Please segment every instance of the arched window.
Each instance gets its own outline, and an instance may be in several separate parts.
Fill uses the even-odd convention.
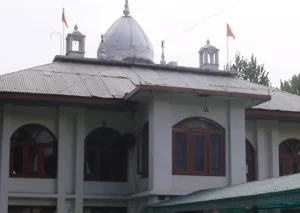
[[[209,120],[200,118],[190,118],[182,121],[173,126],[172,132],[173,150],[173,174],[178,175],[194,175],[217,176],[225,176],[225,131],[221,126]]]
[[[300,173],[300,141],[297,139],[290,139],[283,141],[279,146],[279,153],[280,163],[279,167],[280,171],[280,176],[288,175],[298,173]]]
[[[15,131],[11,137],[10,158],[10,176],[13,177],[38,178],[55,178],[57,169],[57,141],[55,137],[52,132],[45,127],[41,125],[35,124],[28,124],[21,127]]]
[[[122,141],[122,135],[115,130],[110,128],[103,127],[95,130],[90,133],[87,137],[85,141],[85,180],[90,181],[100,181],[119,182],[123,182],[127,180],[127,150],[126,146]]]
[[[139,174],[144,178],[148,177],[148,172],[149,154],[149,126],[148,122],[146,123],[145,123],[142,130],[139,134],[137,148],[138,162],[137,160],[138,170],[138,174]]]
[[[247,140],[246,141],[246,162],[247,172],[246,177],[247,175],[247,182],[255,181],[256,179],[256,172],[255,155],[255,151],[251,143]]]

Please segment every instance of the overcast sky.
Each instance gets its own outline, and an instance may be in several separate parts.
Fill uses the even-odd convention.
[[[199,66],[198,53],[199,48],[205,44],[208,37],[212,44],[220,49],[220,69],[226,62],[226,23],[229,23],[236,39],[229,38],[229,59],[233,62],[236,51],[249,58],[252,53],[256,55],[259,63],[264,63],[273,85],[278,87],[280,79],[288,79],[294,74],[299,73],[298,68],[300,44],[300,23],[299,0],[183,0],[129,0],[129,4],[131,15],[142,27],[154,45],[156,63],[160,61],[160,41],[165,39],[166,53],[166,61],[177,61],[179,65],[195,67]],[[31,67],[51,62],[55,55],[59,54],[59,35],[54,35],[50,41],[50,32],[57,31],[62,32],[61,12],[64,6],[69,27],[65,32],[72,32],[73,26],[77,23],[81,32],[86,35],[86,57],[95,58],[100,39],[100,35],[105,33],[115,20],[122,16],[125,0],[53,0],[49,1],[33,0],[1,0],[0,12],[1,16],[0,22],[1,32],[1,57],[0,70],[1,74]],[[186,28],[190,29],[183,32]]]

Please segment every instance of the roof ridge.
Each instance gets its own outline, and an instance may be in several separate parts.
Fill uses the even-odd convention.
[[[50,62],[52,63],[48,63],[41,65],[35,66],[24,69],[19,70],[17,71],[13,71],[8,73],[2,74],[0,74],[0,77],[9,75],[13,74],[18,73],[29,70],[34,71],[36,70],[32,70],[37,68],[39,67],[46,66],[52,64],[57,63],[59,62]]]
[[[293,93],[288,92],[280,89],[279,88],[275,88],[271,91],[278,92],[279,92],[287,94],[294,96],[296,96],[300,98],[300,96]]]

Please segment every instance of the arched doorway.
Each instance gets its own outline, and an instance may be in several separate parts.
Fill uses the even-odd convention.
[[[246,176],[247,178],[247,182],[255,181],[256,179],[256,172],[255,155],[255,151],[251,143],[247,140],[246,141],[246,162],[247,172]]]
[[[300,173],[300,140],[296,139],[288,139],[284,141],[279,145],[279,157],[280,161],[279,164],[280,176],[288,175],[298,173]]]
[[[122,139],[122,135],[117,131],[111,128],[102,127],[94,130],[86,137],[85,144],[85,181],[98,181],[121,182],[125,182],[127,179],[127,146],[123,143]]]

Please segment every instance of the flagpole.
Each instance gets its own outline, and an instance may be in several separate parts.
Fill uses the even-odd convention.
[[[229,52],[228,39],[228,35],[227,37],[227,66],[229,63]]]
[[[62,23],[63,25],[63,35],[62,39],[63,47],[63,55],[65,55],[65,28],[64,23]]]

